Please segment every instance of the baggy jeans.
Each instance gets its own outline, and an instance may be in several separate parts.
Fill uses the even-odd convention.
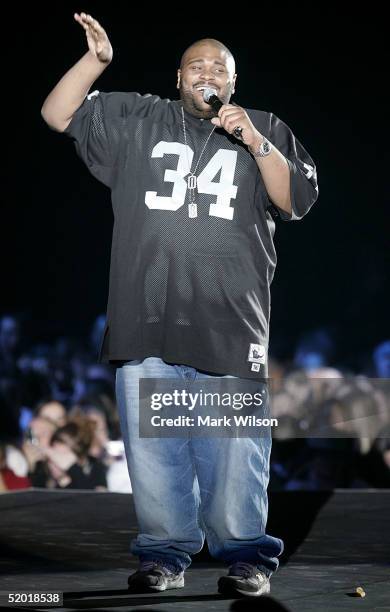
[[[259,438],[226,438],[220,437],[194,438],[165,437],[139,438],[139,378],[174,378],[195,381],[216,376],[234,378],[230,375],[222,376],[201,371],[191,366],[167,363],[158,357],[148,357],[143,360],[129,360],[116,370],[116,397],[139,530],[139,534],[131,543],[130,551],[141,560],[160,560],[169,568],[180,571],[185,570],[191,563],[191,556],[201,550],[206,537],[210,555],[230,565],[238,561],[244,561],[255,565],[268,576],[277,570],[284,545],[282,540],[265,533],[268,511],[267,489],[269,480],[269,467],[272,439],[271,435]]]

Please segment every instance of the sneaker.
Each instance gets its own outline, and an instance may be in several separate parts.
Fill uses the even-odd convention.
[[[237,562],[229,567],[228,575],[221,577],[218,581],[218,589],[219,593],[228,594],[237,594],[248,596],[259,596],[270,593],[270,579],[254,565],[244,562]]]
[[[142,561],[139,566],[138,570],[129,576],[128,581],[128,587],[130,591],[135,592],[165,591],[165,590],[184,587],[184,570],[177,573],[174,572],[165,567],[163,561]]]

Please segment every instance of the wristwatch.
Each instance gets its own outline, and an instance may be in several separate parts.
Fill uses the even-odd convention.
[[[268,156],[271,153],[272,149],[272,145],[269,140],[268,140],[264,137],[263,136],[263,140],[259,148],[254,152],[252,154],[255,158]]]

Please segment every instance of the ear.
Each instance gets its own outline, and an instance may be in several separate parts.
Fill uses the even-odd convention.
[[[234,74],[232,81],[233,85],[232,90],[232,94],[236,93],[235,92],[235,87],[237,75],[238,74]]]
[[[178,90],[180,87],[181,71],[179,68],[177,71],[177,84],[176,86]]]

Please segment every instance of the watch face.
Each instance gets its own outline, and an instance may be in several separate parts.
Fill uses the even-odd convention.
[[[262,145],[263,152],[266,153],[270,152],[271,146],[270,148],[270,144],[268,140],[265,140]]]

